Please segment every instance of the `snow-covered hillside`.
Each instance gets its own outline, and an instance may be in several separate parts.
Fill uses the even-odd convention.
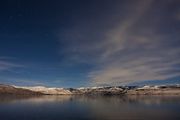
[[[62,88],[49,88],[42,86],[27,87],[23,87],[15,86],[16,88],[20,88],[27,89],[32,91],[39,92],[46,94],[63,94],[61,95],[66,94],[72,94],[69,90]]]

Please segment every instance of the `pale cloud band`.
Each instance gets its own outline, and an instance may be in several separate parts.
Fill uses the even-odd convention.
[[[0,71],[8,71],[14,68],[19,68],[23,67],[23,65],[17,64],[9,61],[1,57],[0,58]]]

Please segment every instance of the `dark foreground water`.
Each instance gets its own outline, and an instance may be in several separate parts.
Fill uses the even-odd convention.
[[[176,96],[128,96],[130,97],[124,96],[67,96],[52,96],[30,97],[18,97],[0,96],[0,120],[180,120],[180,97]]]

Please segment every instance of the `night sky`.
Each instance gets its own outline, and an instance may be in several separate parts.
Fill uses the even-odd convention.
[[[180,0],[0,0],[0,83],[24,86],[39,85],[47,86],[66,87],[97,86],[111,85],[146,84],[180,84]]]

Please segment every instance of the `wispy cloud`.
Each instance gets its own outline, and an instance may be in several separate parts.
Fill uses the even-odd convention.
[[[139,1],[128,3],[127,7],[120,5],[113,11],[114,15],[109,15],[100,22],[97,19],[96,24],[91,24],[94,23],[94,19],[86,21],[89,23],[83,24],[78,23],[74,27],[64,33],[63,32],[67,47],[63,50],[69,54],[69,58],[74,59],[71,61],[80,61],[88,63],[93,63],[95,67],[88,75],[90,84],[95,85],[105,85],[103,84],[115,85],[132,82],[147,80],[163,80],[175,77],[180,75],[180,51],[179,34],[178,30],[172,31],[176,28],[173,28],[174,23],[170,23],[175,19],[171,15],[171,11],[165,15],[159,15],[158,11],[163,11],[165,12],[168,8],[168,4],[171,4],[167,1],[163,2],[158,2],[153,0],[149,0],[145,1],[139,0]],[[121,10],[124,13],[118,14]],[[170,3],[175,3],[178,1],[174,1]],[[159,4],[162,7],[158,7]]]
[[[44,81],[35,79],[20,78],[12,77],[0,77],[1,81],[1,84],[18,85],[16,86],[44,86],[48,85],[48,83]]]
[[[19,68],[23,67],[23,65],[17,64],[13,62],[11,62],[9,61],[9,57],[0,57],[0,71],[6,71],[10,70],[14,68]]]

